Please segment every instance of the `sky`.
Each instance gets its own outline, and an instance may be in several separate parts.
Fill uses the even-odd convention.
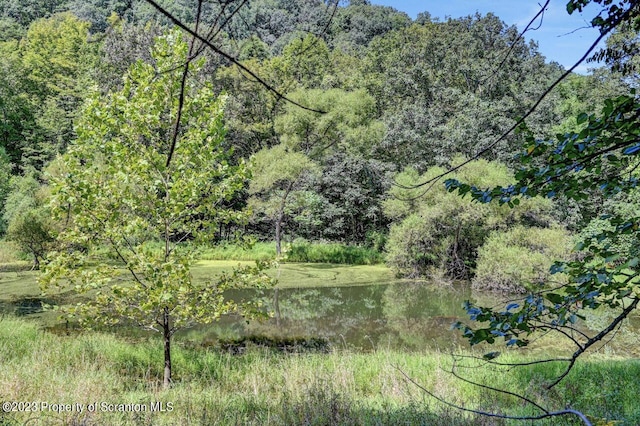
[[[575,12],[571,15],[567,14],[566,7],[567,0],[551,0],[545,12],[541,27],[534,31],[529,31],[525,34],[526,40],[533,39],[538,43],[539,51],[546,57],[548,62],[553,61],[560,63],[568,70],[582,56],[599,35],[598,31],[592,28],[585,28],[593,17],[597,15],[598,9],[592,6],[581,13]],[[484,15],[491,11],[508,25],[516,25],[521,32],[540,9],[544,1],[540,0],[371,0],[371,3],[390,6],[405,12],[414,20],[420,12],[428,11],[433,18],[437,17],[443,20],[448,16],[455,18],[469,15],[478,12]],[[574,71],[585,74],[594,64],[583,63]],[[537,27],[539,20],[531,27]]]

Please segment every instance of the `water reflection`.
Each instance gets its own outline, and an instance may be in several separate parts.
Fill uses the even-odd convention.
[[[303,289],[276,289],[259,295],[268,310],[274,313],[274,317],[268,321],[247,323],[240,318],[227,318],[212,326],[202,327],[182,333],[182,338],[207,342],[213,342],[219,339],[235,339],[250,336],[268,336],[276,339],[320,337],[326,339],[334,346],[362,350],[378,349],[382,347],[409,350],[419,350],[430,347],[451,348],[466,344],[457,333],[450,330],[451,323],[466,317],[461,304],[472,296],[467,285],[444,286],[412,282],[398,282],[396,283],[359,286],[311,288]],[[236,294],[230,296],[241,297],[248,294]]]

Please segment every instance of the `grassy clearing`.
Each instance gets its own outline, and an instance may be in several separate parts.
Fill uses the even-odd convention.
[[[161,425],[258,424],[263,425],[336,424],[363,425],[367,424],[458,425],[507,424],[499,421],[471,416],[442,406],[405,379],[400,370],[439,396],[468,407],[490,410],[504,410],[512,414],[532,414],[520,401],[460,382],[445,371],[451,367],[451,356],[439,352],[411,353],[382,351],[366,354],[343,352],[324,354],[285,354],[254,348],[242,356],[206,349],[190,349],[176,341],[174,357],[175,386],[167,391],[160,390],[162,356],[160,340],[128,342],[109,335],[88,332],[76,337],[59,336],[38,330],[34,324],[5,317],[0,323],[0,400],[5,401],[44,401],[50,404],[80,404],[85,407],[96,402],[110,404],[137,404],[150,410],[151,404],[161,402],[166,412],[79,412],[58,413],[50,412],[0,414],[0,424],[82,424]],[[539,365],[516,373],[497,372],[474,368],[460,370],[471,380],[488,380],[491,385],[525,393],[529,398],[553,408],[562,408],[567,403],[600,419],[619,420],[624,426],[640,423],[640,408],[638,404],[640,360],[605,360],[593,358],[579,364],[570,376],[553,391],[544,391],[543,383],[550,378],[556,367]],[[578,424],[557,420],[546,424]]]

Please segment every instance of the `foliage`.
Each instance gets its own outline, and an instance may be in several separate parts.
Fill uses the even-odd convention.
[[[417,277],[444,274],[452,278],[468,278],[472,276],[476,265],[477,252],[492,231],[505,230],[515,224],[546,226],[550,220],[551,204],[539,198],[528,200],[520,205],[518,209],[511,210],[504,206],[473,203],[448,193],[445,188],[436,186],[427,191],[421,189],[405,189],[441,173],[443,169],[434,166],[421,176],[414,170],[409,169],[396,177],[397,185],[389,191],[390,198],[384,203],[385,214],[395,222],[391,227],[386,249],[388,253],[387,262],[401,276]],[[506,167],[495,162],[475,160],[459,172],[467,180],[488,185],[508,182],[511,176]],[[457,162],[463,161],[458,157]]]
[[[285,260],[289,262],[324,263],[358,265],[367,265],[383,263],[383,257],[381,253],[373,249],[359,246],[349,245],[334,243],[310,243],[304,240],[296,239],[287,247]]]
[[[347,52],[352,51],[358,53],[365,47],[377,36],[408,26],[412,22],[406,14],[388,6],[374,5],[369,2],[355,2],[351,1],[347,7],[340,8],[337,14],[331,23],[332,42],[336,48]]]
[[[11,178],[12,165],[6,151],[0,146],[0,212],[4,216],[0,222],[0,233],[6,231],[7,218],[6,217],[7,204],[12,188],[12,176]]]
[[[34,21],[38,19],[47,18],[57,12],[60,12],[67,0],[29,0],[25,1],[17,0],[2,0],[0,3],[0,16],[11,18],[22,26],[26,28]]]
[[[4,316],[0,325],[0,338],[7,343],[0,347],[0,377],[6,400],[52,401],[87,405],[96,402],[146,404],[156,401],[173,402],[173,410],[161,412],[109,412],[105,411],[61,413],[58,418],[68,423],[94,423],[132,426],[145,424],[170,425],[180,424],[187,417],[192,425],[233,424],[297,425],[306,423],[345,425],[389,424],[426,424],[436,426],[468,426],[495,425],[497,421],[463,413],[426,401],[405,383],[397,369],[390,369],[389,365],[395,365],[424,386],[442,396],[470,402],[471,407],[493,407],[512,414],[527,413],[526,409],[512,399],[461,382],[443,372],[452,362],[449,354],[438,352],[399,352],[381,349],[364,354],[341,350],[325,354],[311,353],[296,357],[250,346],[243,356],[200,346],[188,341],[176,348],[176,364],[180,373],[173,388],[165,392],[157,391],[161,374],[155,361],[162,354],[158,347],[145,339],[127,340],[108,334],[90,332],[69,336],[43,331],[32,322]],[[638,406],[640,363],[634,359],[607,360],[596,357],[582,365],[556,391],[532,393],[530,388],[549,376],[554,367],[539,364],[517,374],[483,373],[483,369],[471,367],[465,377],[475,381],[490,377],[493,385],[524,392],[539,403],[552,404],[554,399],[564,395],[576,409],[590,410],[595,417],[625,426],[638,424],[640,417]],[[0,421],[8,424],[49,421],[48,412],[33,413],[19,412],[0,414]],[[529,361],[531,357],[508,355],[510,361]],[[546,424],[574,424],[555,421]]]
[[[308,88],[316,88],[320,86],[324,77],[327,73],[329,67],[331,63],[329,59],[329,48],[323,40],[311,34],[308,34],[303,37],[295,38],[288,43],[281,55],[274,59],[275,63],[275,68],[279,69],[283,80],[287,82],[294,82],[301,87]]]
[[[76,136],[73,130],[73,122],[88,88],[92,84],[88,72],[94,64],[96,45],[88,42],[88,24],[69,13],[61,13],[46,19],[34,21],[30,26],[21,46],[21,59],[28,87],[29,100],[33,105],[33,109],[38,111],[35,122],[37,129],[24,136],[29,142],[23,149],[23,161],[39,170],[58,153],[64,152],[67,144]]]
[[[549,270],[554,261],[561,259],[567,259],[571,248],[571,240],[565,231],[558,227],[545,228],[517,226],[505,231],[492,232],[478,251],[477,265],[472,284],[474,289],[483,291],[487,290],[508,293],[524,293],[550,284],[557,285],[563,282],[563,277],[556,275],[552,282]]]
[[[53,249],[53,244],[57,230],[57,227],[51,217],[51,213],[47,206],[49,194],[48,188],[40,184],[32,174],[23,176],[13,176],[10,182],[11,190],[6,198],[5,209],[2,217],[7,226],[7,240],[15,242],[22,251],[33,257],[33,265],[35,269],[39,269],[41,261],[45,259],[49,250]]]
[[[42,279],[43,289],[51,289],[54,285],[94,296],[89,300],[68,310],[83,320],[111,325],[130,323],[163,333],[165,341],[165,387],[171,381],[170,338],[177,330],[198,323],[208,323],[229,312],[252,313],[254,306],[225,299],[223,292],[232,287],[269,284],[272,279],[260,274],[260,267],[248,267],[223,275],[204,285],[194,284],[190,270],[195,258],[193,250],[180,243],[190,239],[195,243],[209,240],[220,223],[243,221],[244,213],[225,208],[224,203],[244,187],[249,172],[245,164],[231,165],[228,161],[229,154],[220,147],[223,136],[222,113],[224,99],[216,96],[210,87],[197,88],[192,81],[187,83],[181,121],[176,129],[178,138],[174,162],[166,163],[173,125],[177,115],[181,68],[175,65],[184,63],[188,48],[177,32],[158,38],[154,51],[155,65],[137,62],[129,71],[122,91],[104,96],[96,94],[87,102],[77,126],[78,138],[63,157],[65,172],[58,178],[52,178],[52,207],[58,216],[70,215],[74,222],[58,236],[64,248],[56,253],[47,265]],[[92,261],[93,249],[108,246],[118,261],[117,265]],[[120,283],[121,266],[128,270],[132,281]],[[163,244],[160,250],[148,247],[144,242],[159,239]],[[195,73],[199,64],[191,62],[188,67]],[[79,246],[86,250],[73,250]]]
[[[572,360],[612,331],[616,324],[628,316],[638,303],[638,267],[640,256],[637,224],[640,220],[636,209],[621,209],[599,218],[609,223],[594,234],[587,235],[576,247],[581,253],[578,259],[554,264],[551,273],[566,273],[570,282],[555,291],[533,293],[520,304],[514,304],[504,311],[468,306],[473,319],[487,322],[486,326],[475,329],[460,325],[473,344],[483,341],[494,342],[496,335],[504,338],[508,345],[528,345],[527,336],[538,330],[570,326],[580,317],[580,308],[596,309],[607,307],[616,310],[618,317],[596,335],[575,343],[579,346]],[[527,134],[527,145],[519,158],[523,166],[516,174],[516,184],[484,188],[450,179],[446,182],[449,189],[464,194],[470,194],[473,199],[486,203],[494,200],[501,204],[515,204],[520,198],[541,195],[551,198],[560,194],[577,201],[585,201],[590,193],[597,192],[605,199],[635,191],[638,180],[636,171],[640,149],[637,123],[640,107],[634,92],[629,95],[607,100],[600,114],[578,116],[578,124],[587,124],[581,131],[559,135],[556,141],[537,140],[531,134]],[[626,253],[614,250],[623,240],[628,241]]]
[[[253,196],[249,201],[249,207],[256,210],[257,215],[263,215],[275,225],[275,236],[276,254],[280,257],[281,251],[282,227],[288,214],[305,208],[307,203],[304,191],[299,188],[300,178],[306,173],[313,173],[316,168],[315,164],[303,153],[289,150],[282,144],[269,149],[263,149],[253,157],[254,169],[253,178],[250,183],[249,192]]]
[[[338,89],[323,90],[315,89],[297,91],[290,96],[295,100],[325,113],[321,114],[301,109],[293,105],[287,105],[284,113],[276,118],[275,128],[281,139],[282,143],[291,149],[305,152],[311,159],[318,160],[332,152],[344,152],[363,157],[368,158],[373,145],[381,139],[384,129],[381,123],[374,119],[375,105],[374,99],[363,90],[348,92]]]
[[[372,232],[385,233],[388,223],[382,211],[382,202],[386,191],[391,184],[391,166],[374,159],[365,159],[358,155],[338,153],[325,156],[322,172],[305,178],[305,186],[317,192],[315,202],[308,211],[308,219],[301,224],[300,217],[295,217],[295,234],[309,239],[337,241],[362,244],[367,240],[367,234]]]
[[[375,99],[378,113],[388,130],[375,151],[378,159],[394,163],[400,168],[412,167],[423,173],[430,166],[447,164],[457,153],[470,157],[497,139],[532,102],[533,94],[541,93],[561,70],[551,65],[545,65],[535,48],[519,40],[512,46],[512,40],[517,39],[517,28],[505,26],[495,15],[484,16],[478,15],[438,22],[429,21],[386,33],[371,42],[363,62],[362,83]],[[517,138],[511,135],[500,142],[485,158],[509,163],[517,145]],[[541,131],[548,129],[552,111],[545,103],[535,115]],[[498,67],[506,50],[510,53],[508,61]]]

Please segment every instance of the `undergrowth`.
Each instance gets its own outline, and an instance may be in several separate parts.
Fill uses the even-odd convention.
[[[50,404],[79,404],[85,411],[54,412],[45,410],[34,412],[13,412],[0,414],[0,424],[46,424],[83,425],[106,424],[133,425],[238,425],[370,425],[482,425],[511,424],[501,420],[473,415],[442,405],[404,377],[404,373],[437,396],[468,408],[504,412],[514,415],[531,415],[536,411],[519,400],[460,381],[447,372],[451,367],[451,355],[438,352],[408,353],[383,350],[365,354],[349,352],[295,352],[287,354],[260,346],[247,347],[242,355],[218,349],[192,347],[177,339],[174,348],[174,384],[170,390],[162,390],[162,347],[160,339],[126,341],[109,334],[85,332],[75,336],[58,335],[38,329],[33,323],[13,318],[5,318],[0,321],[0,396],[2,402],[44,401]],[[578,363],[575,370],[554,390],[546,391],[544,385],[557,372],[558,366],[539,364],[527,369],[510,372],[473,368],[459,370],[466,378],[523,394],[552,410],[568,406],[588,413],[597,421],[617,421],[623,425],[640,424],[640,408],[638,404],[640,360],[592,358]],[[142,411],[117,412],[120,403],[147,409]],[[96,402],[116,411],[95,410],[91,413],[85,408]],[[535,424],[578,424],[568,418]],[[504,354],[505,360],[528,359],[522,355]],[[164,411],[148,411],[153,404]]]

